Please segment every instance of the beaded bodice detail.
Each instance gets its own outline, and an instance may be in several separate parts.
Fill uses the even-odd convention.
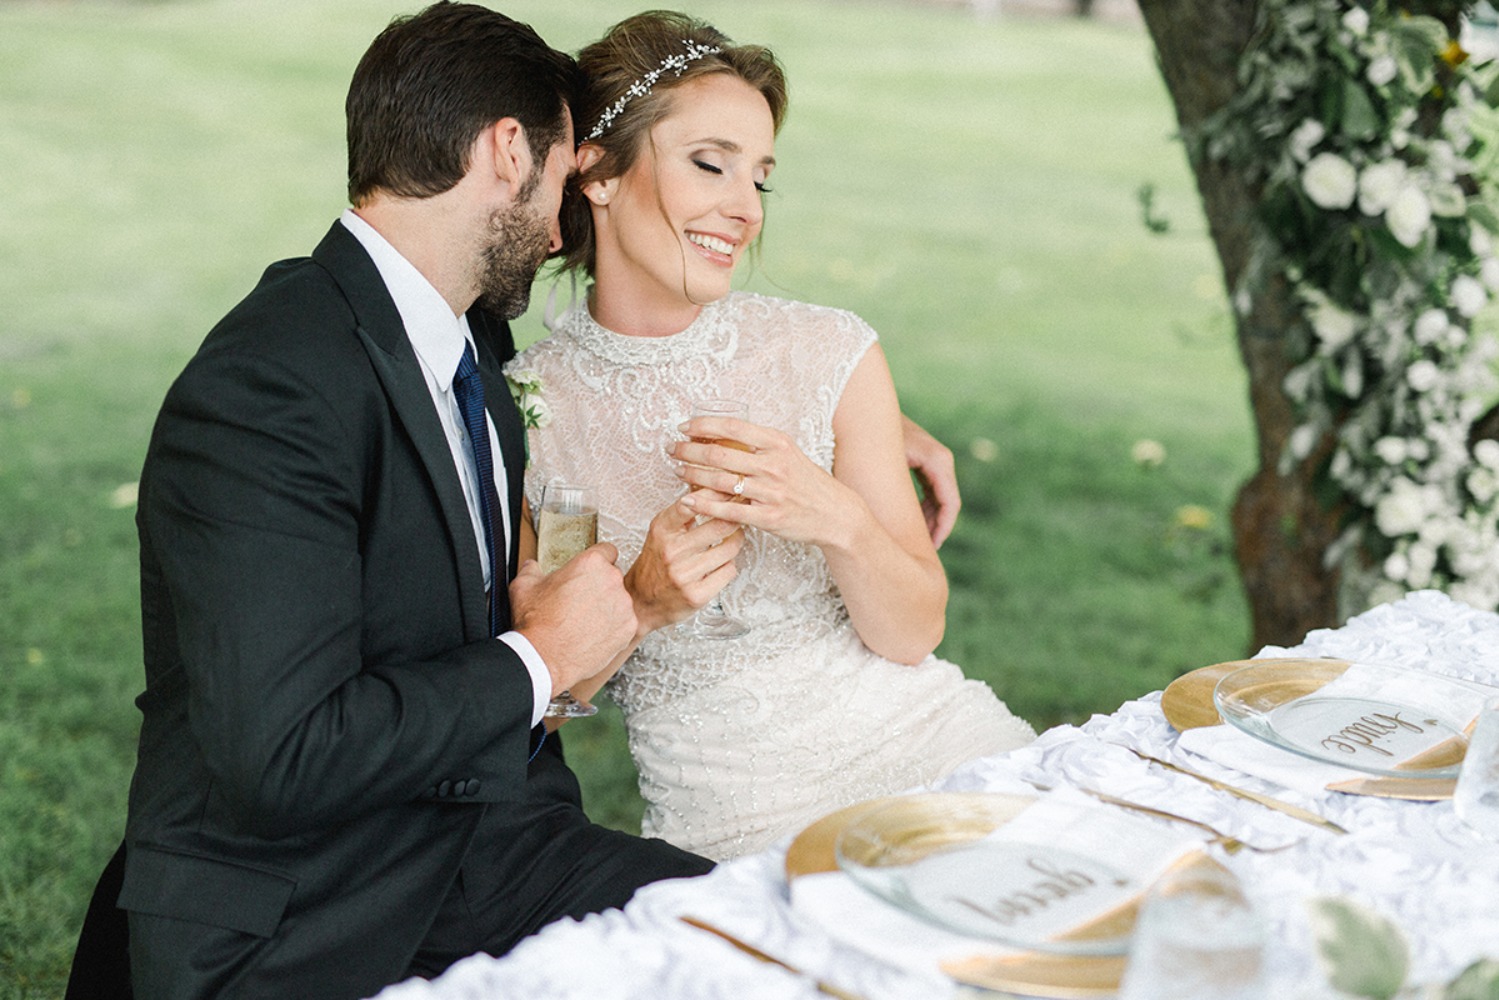
[[[877,338],[869,326],[849,312],[742,292],[707,305],[687,329],[667,337],[625,336],[601,327],[581,304],[559,318],[550,336],[521,353],[506,370],[534,372],[542,381],[541,396],[552,413],[548,426],[531,430],[526,492],[534,511],[548,480],[591,482],[599,488],[601,538],[619,547],[621,567],[630,565],[640,552],[650,520],[685,491],[667,452],[697,398],[732,398],[748,403],[750,421],[782,430],[818,465],[831,472],[834,452],[832,417],[852,370]],[[700,639],[670,627],[650,634],[609,686],[611,694],[627,714],[666,703],[683,693],[712,686],[770,656],[780,655],[837,630],[849,629],[847,614],[822,554],[815,548],[749,530],[738,577],[723,595],[727,610],[752,626],[748,636],[733,641]]]

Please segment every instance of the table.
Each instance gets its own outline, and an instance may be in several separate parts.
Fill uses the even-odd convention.
[[[1156,691],[1082,725],[1051,728],[1029,747],[968,762],[933,788],[937,790],[1011,792],[1068,781],[1198,819],[1250,843],[1296,842],[1283,852],[1221,855],[1270,926],[1271,997],[1312,999],[1331,995],[1317,972],[1304,900],[1317,895],[1345,895],[1397,922],[1411,945],[1411,982],[1447,981],[1478,957],[1499,958],[1499,845],[1480,841],[1458,822],[1449,803],[1415,803],[1323,792],[1308,798],[1193,757],[1193,768],[1310,808],[1351,831],[1346,837],[1331,834],[1146,763],[1125,747],[1168,759],[1179,758]],[[703,918],[813,975],[873,1000],[957,997],[963,992],[938,975],[912,975],[843,945],[791,907],[782,867],[789,837],[762,853],[727,863],[702,878],[647,885],[625,909],[550,925],[499,960],[482,954],[462,961],[434,981],[411,980],[385,989],[378,1000],[467,1000],[581,998],[736,1000],[752,997],[817,998],[814,982],[755,960],[679,920],[683,914]],[[1313,632],[1297,647],[1264,649],[1261,656],[1304,655],[1420,664],[1434,672],[1499,685],[1499,615],[1474,610],[1434,591],[1421,591],[1356,617],[1340,628]]]

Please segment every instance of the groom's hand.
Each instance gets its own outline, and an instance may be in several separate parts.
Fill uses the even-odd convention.
[[[621,572],[616,568],[617,550],[609,543],[598,543],[550,574],[543,573],[535,561],[526,561],[508,588],[515,629],[531,641],[552,674],[553,696],[606,669],[626,646],[633,642],[638,624],[630,595],[625,589]]]
[[[961,497],[957,481],[954,455],[950,450],[907,416],[901,414],[907,462],[919,485],[921,506],[934,547],[939,548],[953,530],[961,505]]]

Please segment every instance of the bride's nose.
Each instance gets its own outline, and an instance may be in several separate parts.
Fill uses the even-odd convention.
[[[764,214],[761,193],[752,181],[747,181],[741,184],[736,184],[723,207],[725,214],[747,226],[758,226],[762,223]]]

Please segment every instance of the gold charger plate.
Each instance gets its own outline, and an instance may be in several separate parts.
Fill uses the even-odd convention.
[[[1161,707],[1168,722],[1180,732],[1195,728],[1216,725],[1223,721],[1214,703],[1213,696],[1218,682],[1225,676],[1241,668],[1266,662],[1269,658],[1225,662],[1199,668],[1181,676],[1169,684],[1162,694]],[[1313,665],[1324,671],[1323,677],[1314,681],[1309,680],[1303,695],[1312,693],[1330,680],[1328,669],[1339,665],[1345,671],[1350,661],[1332,660],[1320,658],[1311,659],[1277,658],[1274,662],[1287,665]]]
[[[930,851],[980,838],[1014,817],[1035,801],[1034,797],[991,793],[929,793],[868,800],[835,812],[806,827],[789,846],[784,864],[788,883],[801,876],[839,870],[834,846],[844,829],[873,812],[900,804],[909,806],[913,815],[951,811],[943,808],[957,802],[972,807],[964,812],[987,817],[987,821],[968,822],[958,828],[934,825],[919,830],[904,847],[913,852]],[[941,968],[946,975],[963,984],[1046,1000],[1082,1000],[1116,996],[1126,960],[1124,956],[1090,956],[1024,952],[1004,957],[981,956],[944,963]],[[1116,933],[1132,927],[1138,906],[1137,899],[1072,932],[1085,934]],[[1218,864],[1200,852],[1183,859],[1178,865]]]

